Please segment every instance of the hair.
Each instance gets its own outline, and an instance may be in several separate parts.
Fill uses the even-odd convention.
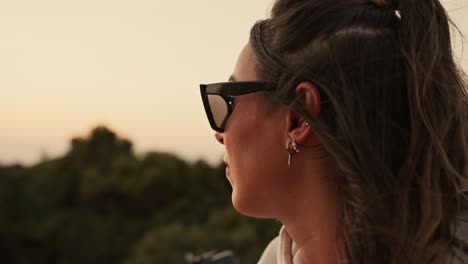
[[[454,60],[450,36],[451,22],[439,0],[403,0],[399,1],[371,0],[277,0],[272,9],[270,18],[257,22],[251,29],[250,45],[256,57],[261,78],[278,83],[276,97],[289,105],[311,125],[325,150],[336,164],[339,188],[342,196],[341,224],[338,231],[344,248],[337,252],[341,263],[367,264],[382,263],[448,263],[459,256],[457,248],[465,243],[456,238],[457,218],[466,207],[468,148],[467,144],[468,104],[465,76]],[[295,86],[304,81],[313,83],[321,93],[322,112],[318,115],[308,112],[295,93]]]

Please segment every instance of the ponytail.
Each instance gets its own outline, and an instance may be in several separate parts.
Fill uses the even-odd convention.
[[[418,218],[411,214],[403,214],[397,225],[408,229],[402,231],[414,236],[410,243],[416,245],[415,252],[420,251],[421,263],[432,263],[431,260],[447,258],[447,252],[455,239],[453,234],[458,222],[454,221],[466,204],[468,151],[467,138],[467,94],[462,72],[454,62],[450,36],[450,20],[444,8],[438,0],[393,0],[389,4],[400,13],[399,39],[405,70],[411,122],[410,141],[407,158],[401,173],[400,180],[401,194],[397,203],[399,211],[406,212],[416,209]]]

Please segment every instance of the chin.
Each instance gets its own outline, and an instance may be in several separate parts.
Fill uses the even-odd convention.
[[[232,203],[234,208],[237,212],[246,216],[257,218],[274,218],[271,213],[269,213],[266,206],[267,204],[263,202],[259,199],[252,197],[247,197],[240,195],[233,189],[232,196]]]

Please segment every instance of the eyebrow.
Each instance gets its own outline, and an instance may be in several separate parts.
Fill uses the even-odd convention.
[[[234,76],[235,75],[231,75],[229,78],[230,83],[231,82],[235,82],[236,80]]]

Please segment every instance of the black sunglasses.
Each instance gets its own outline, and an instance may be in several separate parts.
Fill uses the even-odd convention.
[[[227,121],[233,111],[235,104],[235,96],[239,96],[261,91],[271,91],[276,89],[276,85],[272,82],[256,81],[237,81],[235,82],[227,82],[208,84],[200,84],[200,90],[202,99],[207,116],[212,129],[220,133],[224,132]]]

